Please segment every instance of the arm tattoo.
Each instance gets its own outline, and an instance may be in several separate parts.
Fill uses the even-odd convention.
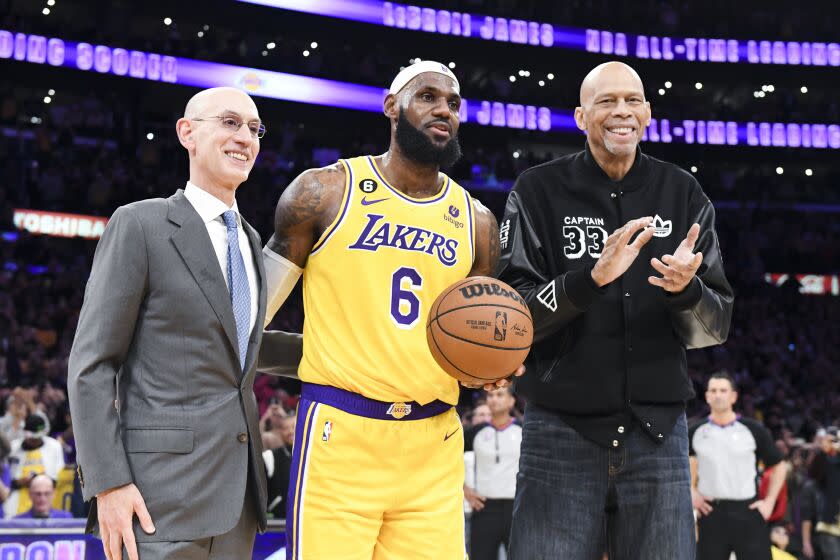
[[[470,275],[492,276],[495,272],[500,254],[498,225],[494,215],[485,207],[476,201],[475,211],[476,221],[476,258]]]
[[[275,231],[279,233],[284,231],[288,228],[298,225],[316,216],[325,192],[326,188],[314,175],[304,184],[295,185],[292,196],[278,204],[275,219]]]
[[[335,189],[331,190],[328,179],[326,184],[322,181],[330,178],[320,174],[334,172],[334,170],[319,170],[306,173],[295,180],[283,193],[277,205],[275,216],[275,232],[267,244],[270,249],[301,266],[305,263],[315,241],[322,233],[319,229],[323,226],[335,195]]]
[[[277,205],[275,216],[275,231],[268,244],[271,250],[295,262],[299,262],[300,257],[305,258],[305,253],[297,255],[302,252],[298,246],[300,236],[296,229],[305,228],[305,222],[317,217],[326,188],[314,175],[299,179],[287,188]]]

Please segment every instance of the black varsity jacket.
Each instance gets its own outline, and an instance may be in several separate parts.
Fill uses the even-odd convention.
[[[535,340],[526,362],[527,373],[517,380],[516,389],[536,405],[556,411],[582,435],[605,446],[619,447],[633,426],[640,425],[655,440],[662,442],[694,393],[687,374],[685,350],[723,343],[728,336],[734,296],[725,275],[714,224],[714,208],[694,177],[676,166],[645,155],[638,149],[633,167],[621,181],[612,181],[595,161],[587,144],[586,149],[522,172],[509,196],[500,229],[501,257],[497,276],[512,286],[527,300],[534,318]],[[655,233],[628,270],[618,279],[599,289],[590,276],[607,236],[631,219],[654,215]],[[647,282],[650,275],[660,276],[650,265],[651,258],[673,253],[695,221],[702,227],[695,249],[703,253],[703,262],[686,290],[674,296]]]

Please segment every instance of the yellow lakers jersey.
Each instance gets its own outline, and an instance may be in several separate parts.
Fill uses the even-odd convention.
[[[371,156],[340,160],[346,172],[345,191],[337,217],[314,245],[303,273],[304,323],[303,354],[298,374],[303,381],[334,386],[380,401],[414,401],[425,404],[436,399],[455,404],[458,398],[458,384],[436,364],[427,346],[425,330],[429,309],[438,295],[454,282],[467,276],[473,265],[475,248],[472,201],[467,191],[446,176],[438,195],[423,199],[409,197],[387,182]]]

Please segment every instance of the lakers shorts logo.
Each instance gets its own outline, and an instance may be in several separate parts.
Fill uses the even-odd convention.
[[[392,403],[388,409],[386,413],[396,419],[401,419],[411,414],[411,405],[401,402]]]

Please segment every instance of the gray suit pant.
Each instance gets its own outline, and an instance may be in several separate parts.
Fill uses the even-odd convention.
[[[252,484],[249,477],[241,516],[238,523],[228,532],[218,536],[192,541],[138,543],[139,560],[251,560],[257,527],[257,519]],[[128,554],[124,551],[122,560],[128,560]]]

